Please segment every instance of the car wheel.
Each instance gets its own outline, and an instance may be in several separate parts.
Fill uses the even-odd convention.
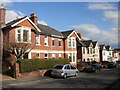
[[[77,73],[76,71],[75,76],[78,76],[78,72]]]
[[[66,79],[67,78],[67,74],[64,74],[63,78]]]

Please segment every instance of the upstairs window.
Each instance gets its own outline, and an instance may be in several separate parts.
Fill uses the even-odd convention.
[[[48,46],[48,36],[44,36],[44,45],[47,46]]]
[[[21,31],[19,30],[17,30],[17,41],[20,42],[21,42]]]
[[[40,35],[36,35],[36,45],[40,45]]]
[[[62,43],[61,40],[62,39],[59,39],[58,44],[59,46],[63,46],[62,45],[61,43]]]
[[[30,43],[31,41],[31,29],[26,27],[21,27],[16,29],[16,34],[15,38],[17,43]]]
[[[68,42],[68,46],[71,47],[71,39],[69,39]]]
[[[23,42],[28,42],[29,40],[29,36],[28,38],[29,35],[28,30],[23,30]]]
[[[52,46],[55,46],[55,40],[56,39],[52,38]]]
[[[70,37],[68,40],[68,47],[71,48],[76,48],[76,41],[75,37]]]

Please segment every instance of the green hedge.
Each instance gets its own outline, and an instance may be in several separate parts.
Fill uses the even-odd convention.
[[[52,69],[54,65],[59,64],[69,64],[70,62],[70,60],[68,59],[18,59],[18,62],[20,66],[20,73],[22,73],[34,71],[42,69]]]

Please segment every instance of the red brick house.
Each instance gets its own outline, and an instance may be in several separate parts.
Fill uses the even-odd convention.
[[[34,44],[34,48],[28,53],[27,53],[25,58],[31,59],[34,58],[42,58],[40,59],[47,58],[71,58],[71,62],[69,62],[73,65],[76,65],[77,63],[77,43],[81,43],[80,39],[81,40],[79,35],[73,30],[65,31],[66,32],[61,32],[50,27],[46,25],[39,24],[38,22],[38,18],[35,13],[34,13],[30,15],[30,18],[26,16],[12,21],[6,24],[4,22],[4,27],[2,27],[3,35],[5,41],[10,42],[23,43],[27,43]],[[2,14],[2,18],[0,18],[1,20],[5,22],[5,9],[1,9]]]

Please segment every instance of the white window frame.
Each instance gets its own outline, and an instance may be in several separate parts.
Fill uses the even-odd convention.
[[[76,48],[76,38],[74,37],[69,37],[68,40],[68,48]],[[69,45],[69,40],[71,45],[70,47]],[[74,47],[73,45],[74,42]]]
[[[18,43],[31,43],[31,28],[23,26],[22,27],[16,28],[15,31],[15,41]],[[28,41],[27,42],[23,41],[23,31],[26,30],[28,31]],[[18,30],[20,30],[20,41],[18,41],[18,36],[17,38],[18,34]]]
[[[58,46],[60,47],[62,47],[62,40],[60,39],[58,39]],[[59,42],[61,42],[61,45],[59,46]]]
[[[40,53],[36,53],[36,58],[41,58],[40,57]],[[38,57],[37,56],[37,54],[39,54]]]
[[[40,45],[40,35],[37,34],[36,35],[36,45]],[[38,35],[38,38],[37,36]],[[38,43],[37,44],[37,42],[38,42]]]
[[[52,58],[56,58],[56,54],[54,52],[52,55]]]
[[[59,58],[62,58],[62,54],[60,52],[59,54]]]
[[[48,57],[48,53],[44,53],[44,58],[47,59]],[[45,54],[47,54],[47,57],[45,57]]]
[[[48,40],[48,36],[45,36],[44,35],[44,46],[49,46],[48,45]],[[47,37],[46,39],[45,37],[46,37]],[[46,42],[46,45],[45,44]]]
[[[55,45],[55,38],[52,38],[51,43],[54,48]],[[54,46],[52,42],[52,41],[54,40]]]

